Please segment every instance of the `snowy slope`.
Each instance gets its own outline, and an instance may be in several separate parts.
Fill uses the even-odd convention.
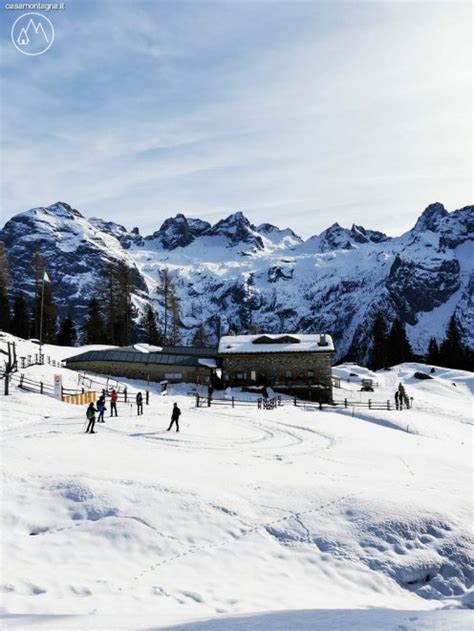
[[[287,405],[275,410],[258,410],[256,404],[233,408],[224,405],[195,409],[192,386],[175,386],[167,398],[154,391],[144,416],[138,418],[122,403],[118,419],[108,419],[95,436],[83,435],[84,409],[15,389],[10,397],[2,397],[3,547],[2,605],[4,614],[42,614],[50,617],[4,618],[4,628],[95,628],[160,628],[187,621],[256,612],[268,612],[242,621],[222,618],[219,626],[196,625],[189,628],[269,628],[268,620],[276,621],[274,628],[310,628],[311,620],[331,620],[335,628],[347,629],[353,618],[364,628],[447,628],[466,628],[472,618],[459,608],[472,604],[471,473],[473,374],[436,368],[432,380],[418,381],[412,375],[426,366],[407,364],[376,373],[376,393],[360,393],[360,379],[369,372],[353,365],[343,365],[334,370],[342,379],[336,398],[388,400],[401,380],[414,400],[413,411],[325,410]],[[183,409],[180,434],[165,432],[174,400]],[[32,367],[25,371],[33,377],[48,368]],[[81,616],[71,620],[50,618],[52,614]],[[343,609],[372,609],[352,615]],[[431,612],[444,607],[457,609],[450,618],[450,611]],[[146,384],[129,381],[130,386],[143,389]],[[298,612],[305,609],[333,611]]]
[[[124,226],[94,218],[89,221],[67,204],[58,203],[50,207],[33,209],[11,219],[0,233],[0,239],[6,243],[15,288],[32,292],[29,264],[34,244],[39,246],[47,261],[61,309],[75,308],[75,317],[81,319],[86,303],[101,285],[101,273],[107,261],[124,260],[134,272],[136,305],[141,308],[147,295],[153,300],[158,312],[162,314],[161,299],[156,291],[159,271],[167,265],[174,275],[180,296],[183,341],[191,341],[196,326],[203,322],[212,342],[218,331],[225,333],[231,328],[245,333],[253,326],[267,332],[289,331],[309,333],[327,331],[335,337],[338,360],[347,357],[363,363],[368,351],[368,333],[376,313],[381,310],[390,321],[398,317],[406,324],[415,352],[425,353],[430,336],[443,339],[450,316],[456,312],[464,342],[474,348],[473,260],[474,207],[470,206],[450,213],[439,203],[428,206],[410,231],[395,239],[355,224],[350,230],[336,224],[304,242],[289,228],[282,230],[268,223],[255,226],[239,211],[213,225],[199,219],[190,219],[181,214],[165,220],[160,228],[150,236],[142,237],[136,227],[129,233]]]

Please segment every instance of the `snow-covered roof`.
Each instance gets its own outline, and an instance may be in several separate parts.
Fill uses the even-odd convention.
[[[305,352],[331,352],[335,351],[332,336],[325,334],[296,334],[285,333],[281,334],[269,334],[225,336],[220,339],[218,351],[221,354],[258,353],[282,353]]]
[[[97,362],[104,361],[162,365],[210,366],[202,362],[207,360],[216,363],[215,359],[217,352],[215,348],[185,347],[180,346],[174,347],[149,347],[150,349],[155,348],[161,349],[160,351],[152,350],[148,352],[143,352],[143,350],[137,350],[135,346],[116,348],[106,348],[103,350],[88,350],[79,354],[66,359],[67,365],[74,367],[74,364],[80,362]]]
[[[211,368],[217,368],[217,364],[216,359],[208,358],[198,358],[198,364],[204,366]]]
[[[163,351],[163,348],[158,346],[151,345],[146,343],[136,343],[138,344],[134,344],[134,348],[139,351],[145,353],[155,352],[159,352]]]

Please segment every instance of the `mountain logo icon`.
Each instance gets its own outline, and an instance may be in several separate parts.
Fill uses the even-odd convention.
[[[13,24],[11,30],[11,38],[12,42],[17,49],[24,54],[30,56],[35,56],[40,55],[47,51],[51,46],[54,40],[54,28],[50,20],[44,15],[37,13],[26,13],[17,18]]]

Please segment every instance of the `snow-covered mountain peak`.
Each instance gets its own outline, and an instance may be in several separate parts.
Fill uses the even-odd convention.
[[[336,223],[304,242],[289,228],[281,229],[269,222],[254,226],[240,211],[214,224],[181,213],[167,219],[153,235],[143,238],[137,229],[130,231],[120,224],[95,218],[89,220],[66,204],[59,202],[47,208],[36,208],[11,218],[0,233],[0,241],[5,242],[14,289],[32,296],[33,284],[31,257],[35,248],[40,250],[55,286],[55,294],[60,312],[74,307],[74,317],[81,322],[88,301],[95,293],[108,263],[125,262],[133,273],[134,301],[140,311],[144,299],[152,299],[159,314],[162,306],[155,289],[160,270],[167,265],[174,275],[181,303],[182,341],[189,342],[197,325],[203,323],[210,336],[214,335],[218,313],[222,331],[231,329],[247,332],[251,325],[268,332],[293,331],[308,333],[324,329],[334,335],[339,358],[349,356],[364,360],[369,346],[368,336],[376,313],[382,311],[389,322],[399,318],[408,325],[411,342],[417,352],[425,352],[430,337],[443,338],[450,316],[455,312],[463,339],[469,346],[473,345],[472,324],[474,320],[472,298],[474,284],[470,250],[474,233],[474,207],[470,206],[448,213],[441,204],[433,204],[426,209],[414,228],[400,237],[391,237],[355,224],[349,230]]]
[[[417,221],[411,232],[421,232],[427,230],[434,232],[437,231],[443,219],[449,215],[449,214],[442,203],[437,202],[428,205]]]
[[[47,207],[41,209],[44,213],[57,216],[57,217],[70,218],[84,218],[84,216],[77,210],[73,208],[67,203],[59,201]]]
[[[264,243],[256,228],[245,216],[240,210],[219,221],[206,232],[207,236],[222,236],[227,240],[230,246],[234,246],[243,243],[254,247],[259,250],[264,249]]]
[[[127,249],[133,244],[138,245],[142,245],[144,240],[142,236],[141,236],[137,227],[133,228],[130,232],[122,225],[111,221],[105,221],[99,218],[94,217],[89,219],[89,223],[102,232],[108,233],[118,239],[122,246]]]
[[[173,250],[179,247],[185,247],[194,241],[195,238],[205,233],[210,227],[210,223],[197,219],[188,219],[183,213],[179,213],[174,217],[168,218],[163,222],[158,231],[156,231],[150,236],[145,239],[149,245],[156,247],[161,247],[166,250]]]
[[[379,231],[367,230],[362,226],[353,224],[350,231],[351,238],[358,243],[367,243],[370,241],[374,243],[378,243],[390,240],[390,237]]]
[[[303,251],[323,253],[338,250],[348,250],[353,248],[353,245],[351,241],[351,231],[340,226],[339,223],[335,222],[328,228],[317,235],[310,237],[304,244]]]
[[[304,242],[291,228],[281,229],[273,224],[267,223],[263,223],[255,228],[258,233],[270,241],[276,246],[286,248],[291,248]]]
[[[78,218],[84,219],[84,216],[80,212],[73,208],[67,203],[59,201],[47,207],[36,207],[23,212],[16,216],[17,217],[21,216],[26,219],[29,218],[35,218],[39,219],[43,218],[49,220],[46,218],[53,218],[71,220]]]

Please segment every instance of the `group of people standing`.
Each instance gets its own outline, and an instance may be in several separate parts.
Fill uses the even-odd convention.
[[[94,429],[96,420],[96,413],[98,414],[97,421],[99,423],[105,423],[104,416],[106,409],[106,393],[104,389],[95,406],[92,401],[87,408],[86,415],[88,422],[85,433],[96,433]],[[173,425],[176,424],[176,431],[179,432],[179,418],[181,411],[175,402],[174,404],[170,424],[167,431],[170,431]],[[118,398],[118,394],[114,388],[110,395],[110,416],[118,416],[117,406]],[[138,392],[135,399],[137,410],[137,416],[143,415],[143,396],[141,392]]]
[[[403,384],[399,383],[399,385],[394,395],[396,410],[403,410],[403,406],[405,405],[406,409],[410,409],[410,400],[404,388]]]
[[[96,419],[95,415],[98,414],[97,421],[99,423],[105,423],[104,414],[107,409],[106,404],[106,393],[104,389],[95,406],[93,401],[89,405],[86,412],[86,416],[89,421],[85,433],[96,433],[94,429]],[[110,395],[110,417],[118,416],[117,404],[118,400],[118,393],[114,388]],[[139,415],[143,414],[143,396],[141,392],[136,394],[137,414]]]

